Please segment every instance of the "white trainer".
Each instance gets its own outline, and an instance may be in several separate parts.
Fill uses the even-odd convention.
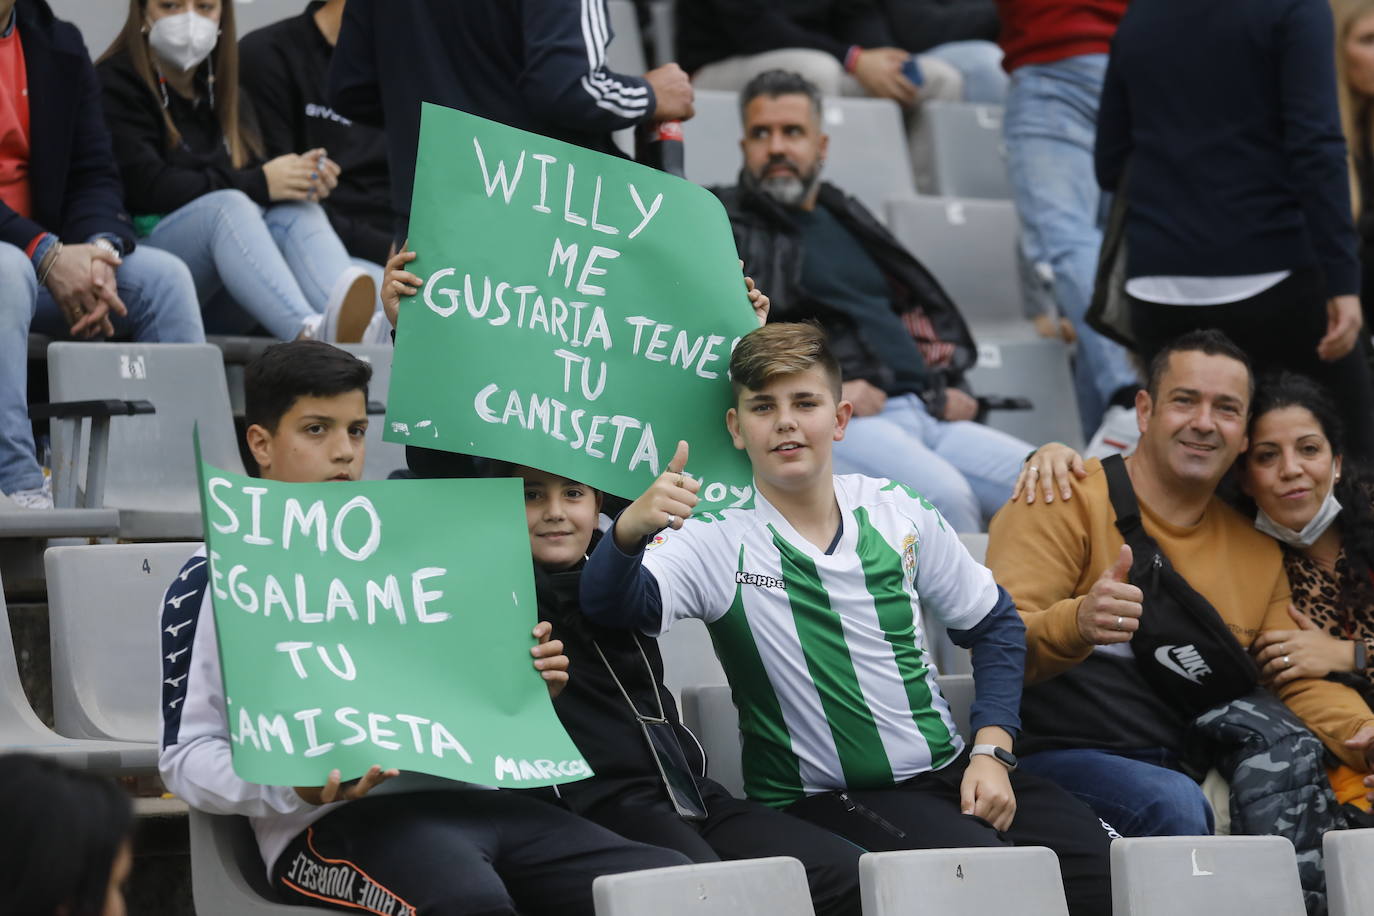
[[[322,316],[322,321],[316,334],[317,338],[330,343],[357,343],[362,341],[376,309],[377,291],[374,279],[359,267],[351,266],[341,274],[332,290]]]
[[[1108,408],[1100,425],[1084,452],[1084,458],[1096,458],[1100,459],[1112,454],[1128,455],[1134,451],[1140,436],[1135,409],[1115,405]]]
[[[7,495],[18,507],[28,509],[54,509],[54,501],[51,486],[51,478],[45,478],[42,486],[38,488],[16,491]]]

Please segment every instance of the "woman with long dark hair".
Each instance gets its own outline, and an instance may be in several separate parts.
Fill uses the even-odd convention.
[[[126,25],[99,62],[107,118],[128,206],[145,244],[172,252],[185,261],[194,277],[208,331],[240,334],[258,323],[280,340],[308,337],[344,342],[363,340],[374,317],[379,266],[370,271],[352,262],[318,202],[337,184],[338,168],[320,149],[265,160],[249,98],[240,90],[233,3],[220,0],[130,0]],[[371,327],[380,336],[388,330],[383,319]]]
[[[131,836],[134,823],[131,803],[125,793],[109,779],[62,766],[52,760],[24,754],[0,755],[0,832],[0,912],[12,916],[125,916],[123,889],[132,864]]]

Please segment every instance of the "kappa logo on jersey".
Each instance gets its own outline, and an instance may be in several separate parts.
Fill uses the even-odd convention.
[[[903,570],[908,579],[914,579],[917,567],[917,561],[920,548],[920,541],[919,534],[914,531],[904,537],[902,543],[902,562]]]
[[[760,574],[737,571],[735,575],[736,584],[752,585],[767,588],[775,588],[785,590],[787,586],[783,579]]]
[[[1162,646],[1155,650],[1155,658],[1162,666],[1195,684],[1201,685],[1202,679],[1213,672],[1192,643],[1180,646]]]

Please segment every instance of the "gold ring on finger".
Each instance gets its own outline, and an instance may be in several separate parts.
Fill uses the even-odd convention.
[[[1120,631],[1124,630],[1124,618],[1121,616],[1116,616],[1116,629]]]

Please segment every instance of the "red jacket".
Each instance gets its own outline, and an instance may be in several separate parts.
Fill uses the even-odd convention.
[[[1024,64],[1048,63],[1079,55],[1109,52],[1111,39],[1125,11],[1128,0],[996,0],[1002,25],[999,42],[1004,52],[1004,68],[1009,72]]]

